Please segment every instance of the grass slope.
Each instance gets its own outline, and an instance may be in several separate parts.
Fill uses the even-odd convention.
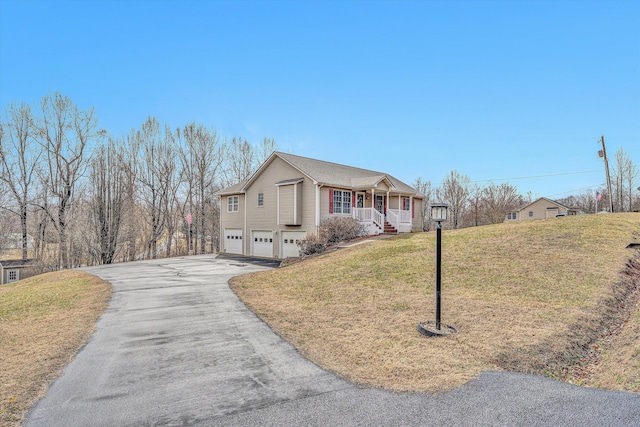
[[[461,385],[485,370],[514,370],[585,382],[584,377],[575,377],[572,369],[617,320],[622,306],[638,283],[624,274],[626,263],[639,252],[624,248],[640,235],[640,214],[617,214],[613,215],[589,215],[505,224],[443,232],[443,321],[458,328],[460,333],[448,337],[426,338],[416,331],[417,322],[434,319],[435,233],[412,234],[363,244],[276,270],[234,278],[230,284],[240,298],[274,329],[313,361],[356,382],[401,391],[441,392]],[[636,358],[629,374],[619,379],[621,389],[633,390],[640,376]]]
[[[19,424],[27,410],[46,390],[50,383],[84,343],[94,329],[96,320],[106,307],[111,294],[111,285],[97,277],[81,272],[68,270],[32,277],[0,288],[0,425],[7,426]]]

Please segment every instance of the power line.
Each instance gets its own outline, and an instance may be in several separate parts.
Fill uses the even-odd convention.
[[[505,181],[525,179],[532,179],[550,177],[582,174],[598,172],[602,172],[602,170],[588,170],[590,171],[571,172],[551,174],[544,175],[530,176],[510,178],[506,178],[494,179],[483,180],[469,181],[471,183],[491,182],[494,181]]]
[[[556,196],[570,193],[574,193],[582,191],[589,189],[593,189],[595,187],[602,187],[606,185],[603,183],[600,184],[592,185],[588,187],[584,187],[579,189],[572,190],[559,193],[557,193],[547,196],[550,198]]]

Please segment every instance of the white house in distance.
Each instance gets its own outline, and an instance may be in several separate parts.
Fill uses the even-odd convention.
[[[420,214],[424,197],[410,186],[388,174],[279,152],[274,152],[247,180],[217,192],[221,200],[220,229],[220,252],[275,258],[295,257],[299,256],[297,243],[308,234],[316,234],[322,220],[333,217],[352,217],[363,224],[370,235],[385,233],[405,233],[421,229]]]
[[[574,208],[570,208],[560,203],[544,197],[542,197],[525,206],[507,213],[506,222],[524,220],[532,220],[537,219],[552,218],[558,215],[564,215],[569,216],[578,214],[579,210]]]

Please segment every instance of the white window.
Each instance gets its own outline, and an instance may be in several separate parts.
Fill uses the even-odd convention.
[[[259,207],[263,207],[264,205],[264,194],[262,193],[258,193],[257,198],[257,206]]]
[[[237,196],[229,196],[228,199],[228,212],[238,212],[239,210],[239,196],[235,195]]]
[[[533,217],[533,211],[529,211],[528,213],[529,217]]]
[[[333,213],[351,214],[351,191],[333,190]]]
[[[410,210],[410,198],[403,198],[403,210],[408,211]]]
[[[8,273],[8,283],[14,282],[18,280],[18,270],[9,270]]]
[[[507,219],[510,220],[516,220],[517,218],[517,213],[515,212],[509,212],[507,216]]]

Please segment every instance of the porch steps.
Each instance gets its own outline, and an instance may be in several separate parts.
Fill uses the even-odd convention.
[[[398,230],[389,223],[385,221],[384,226],[384,233],[387,234],[397,234],[398,232]]]

